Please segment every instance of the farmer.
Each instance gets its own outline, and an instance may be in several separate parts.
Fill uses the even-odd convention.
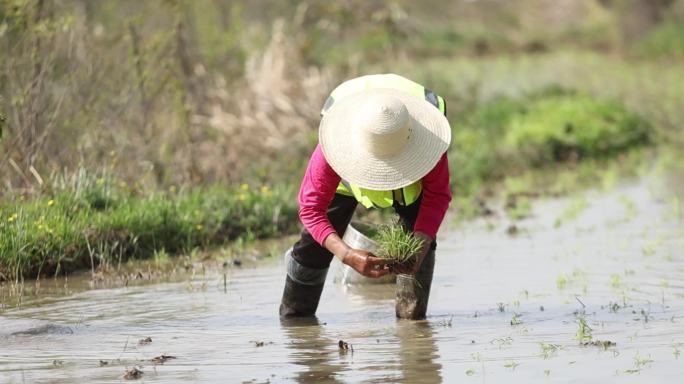
[[[304,175],[299,192],[299,217],[304,226],[300,238],[286,255],[287,275],[280,311],[282,317],[315,315],[328,269],[333,256],[363,275],[376,278],[392,273],[398,273],[396,315],[401,318],[420,319],[425,317],[435,258],[435,237],[451,200],[448,165],[446,153],[451,137],[444,99],[419,84],[395,74],[365,76],[346,81],[334,89],[323,108],[319,132],[319,143],[314,150]],[[351,248],[341,239],[359,202],[366,208],[394,208],[405,230],[411,231],[424,242],[414,265],[390,269],[386,262],[365,250]],[[415,277],[417,284],[409,278]]]

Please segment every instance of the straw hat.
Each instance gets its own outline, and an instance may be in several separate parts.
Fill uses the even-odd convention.
[[[369,190],[393,190],[407,186],[421,179],[434,167],[448,147],[451,139],[451,129],[445,116],[436,108],[426,101],[408,93],[393,89],[371,89],[349,95],[338,101],[326,112],[321,121],[319,129],[319,140],[326,160],[343,180]]]

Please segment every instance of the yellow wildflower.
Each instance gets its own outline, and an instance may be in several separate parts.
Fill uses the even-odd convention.
[[[16,213],[13,214],[9,216],[8,217],[8,222],[12,222],[16,220],[18,218],[18,214]]]
[[[247,191],[249,189],[249,185],[245,183],[241,184],[240,188],[244,191]]]
[[[262,185],[260,189],[261,194],[265,195],[269,195],[271,191],[267,185]]]
[[[241,194],[238,195],[239,202],[240,201],[245,201],[247,197],[246,196],[246,195],[241,193]]]
[[[47,205],[50,206],[54,205],[55,201],[53,199],[49,199],[51,200],[48,200]]]
[[[203,229],[203,225],[201,224],[197,224],[196,227],[197,230],[201,230]]]

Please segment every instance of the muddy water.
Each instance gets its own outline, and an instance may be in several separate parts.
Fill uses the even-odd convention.
[[[416,383],[457,382],[679,382],[684,371],[684,305],[684,220],[678,200],[646,181],[605,192],[589,192],[580,196],[535,203],[532,217],[519,223],[517,235],[507,234],[507,218],[491,218],[443,233],[440,242],[428,320],[420,322],[398,321],[394,318],[392,286],[344,287],[334,283],[330,273],[316,320],[281,323],[276,315],[284,278],[283,265],[230,269],[224,291],[222,272],[210,272],[167,283],[80,291],[64,294],[59,286],[53,294],[25,298],[23,305],[0,308],[0,382],[122,382],[126,367],[141,367],[144,382],[405,382]],[[615,347],[581,346],[577,340],[578,316],[585,318],[595,340],[615,342]],[[161,354],[177,357],[161,364],[150,361]],[[339,339],[350,343],[350,350],[339,350]],[[148,336],[153,341],[140,344]]]

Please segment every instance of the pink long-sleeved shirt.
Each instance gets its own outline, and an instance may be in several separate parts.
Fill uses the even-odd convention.
[[[299,217],[304,226],[318,243],[322,245],[329,234],[336,232],[327,217],[327,210],[335,194],[341,178],[327,162],[319,145],[318,144],[312,155],[303,178],[298,196],[299,206]],[[434,239],[444,217],[452,196],[449,184],[449,172],[446,152],[434,167],[422,180],[422,197],[417,218],[414,227],[414,232],[422,232]]]

